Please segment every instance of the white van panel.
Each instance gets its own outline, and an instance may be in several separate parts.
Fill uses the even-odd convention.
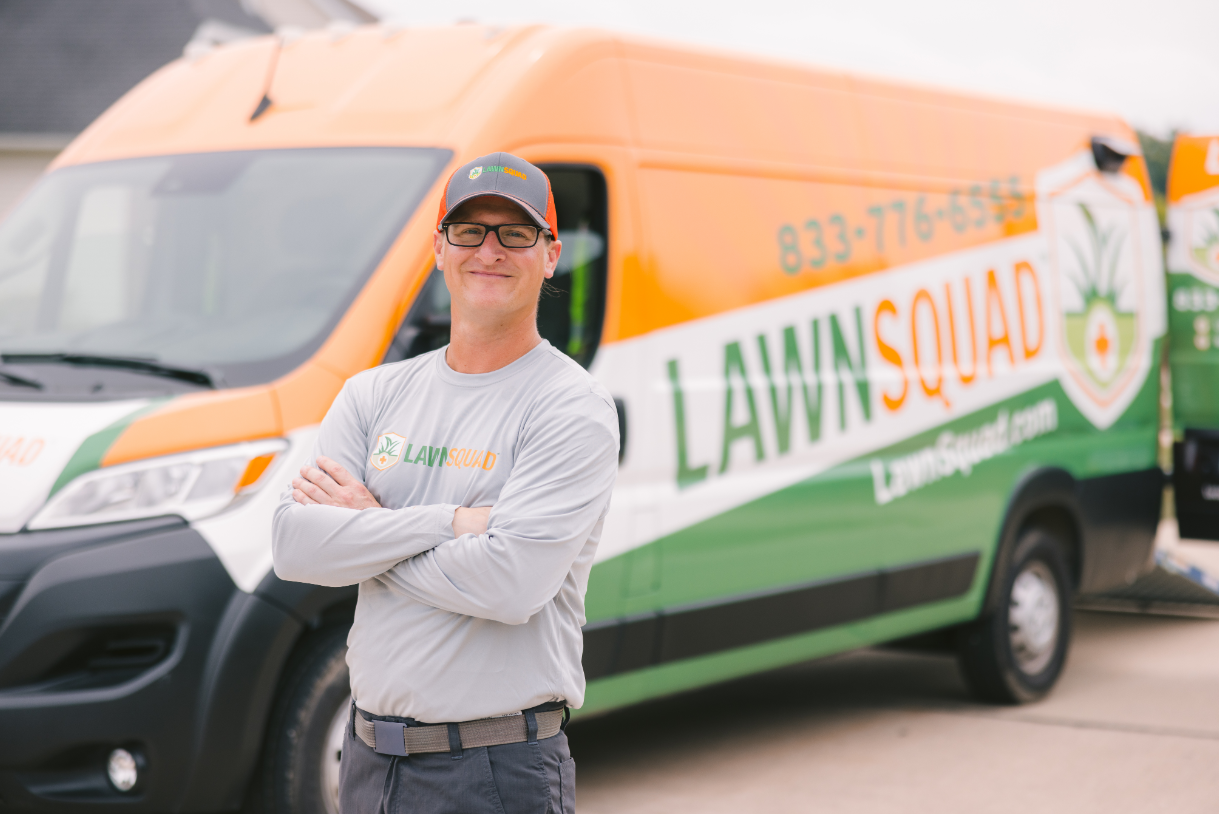
[[[4,497],[0,502],[0,533],[14,533],[21,530],[46,501],[55,482],[76,451],[88,437],[147,405],[149,400],[126,400],[120,401],[66,403],[0,402],[0,492]]]
[[[279,455],[263,478],[261,487],[251,495],[241,498],[229,509],[219,514],[193,523],[193,527],[209,544],[237,586],[246,593],[253,592],[273,567],[271,525],[273,514],[283,492],[299,469],[312,454],[314,442],[320,425],[312,425],[288,434],[289,448]]]

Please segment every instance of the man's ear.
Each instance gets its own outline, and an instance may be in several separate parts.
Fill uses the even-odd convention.
[[[556,238],[547,244],[545,268],[544,276],[547,280],[553,277],[562,249],[562,242]]]
[[[444,243],[444,233],[438,230],[434,232],[434,246],[435,264],[437,269],[443,271],[442,262],[442,258]]]

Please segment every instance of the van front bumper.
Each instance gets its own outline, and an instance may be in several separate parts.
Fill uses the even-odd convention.
[[[163,518],[104,526],[0,535],[0,774],[0,809],[59,812],[99,808],[148,811],[233,809],[238,805],[260,744],[266,701],[272,695],[263,664],[276,650],[285,651],[300,627],[284,610],[238,590],[204,538],[178,518]],[[143,764],[139,784],[127,793],[117,791],[107,780],[106,761],[112,750],[121,747],[135,754]]]

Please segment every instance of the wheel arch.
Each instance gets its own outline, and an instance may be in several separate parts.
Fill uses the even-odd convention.
[[[238,807],[246,797],[265,746],[271,711],[283,686],[285,672],[316,631],[324,627],[351,625],[358,587],[332,588],[283,581],[270,572],[252,594],[235,591],[225,612],[208,658],[207,673],[198,703],[199,737],[195,749],[196,759],[183,800],[190,811],[230,810]]]
[[[1083,513],[1078,501],[1076,479],[1062,468],[1042,467],[1024,473],[1013,488],[1006,507],[990,572],[989,581],[980,615],[986,614],[997,607],[1014,549],[1022,535],[1030,528],[1039,527],[1051,532],[1062,543],[1070,572],[1073,590],[1078,590],[1085,572],[1085,546]]]

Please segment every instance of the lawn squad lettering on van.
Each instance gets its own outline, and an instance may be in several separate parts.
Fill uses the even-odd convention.
[[[896,275],[890,285],[840,288],[842,305],[794,321],[757,319],[753,332],[720,344],[719,380],[707,380],[711,361],[703,354],[685,354],[665,361],[673,412],[677,483],[679,490],[795,453],[796,457],[829,443],[862,454],[883,445],[871,427],[907,436],[1015,395],[1043,375],[1050,322],[1045,299],[1047,289],[1035,264],[1020,253],[1008,251],[1007,256],[946,264],[928,261]],[[815,304],[829,301],[829,290],[789,300]],[[717,424],[718,436],[706,440],[704,432]],[[718,406],[718,420],[709,421],[705,412]]]
[[[968,477],[976,465],[993,458],[1025,442],[1055,431],[1058,425],[1057,405],[1054,399],[1046,399],[1011,413],[1001,409],[995,419],[963,434],[945,430],[934,444],[887,462],[875,457],[870,462],[876,504],[883,505],[955,474]]]

